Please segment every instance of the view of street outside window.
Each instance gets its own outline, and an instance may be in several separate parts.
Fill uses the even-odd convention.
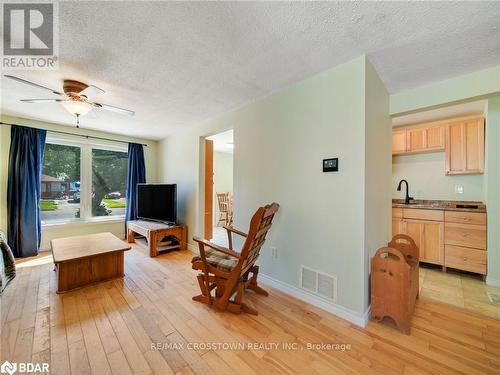
[[[81,184],[80,167],[82,162],[81,155],[81,147],[75,146],[47,143],[45,147],[41,183],[41,199],[40,203],[41,219],[43,223],[72,221],[81,218],[81,202],[86,199],[90,202],[91,210],[91,216],[125,216],[126,204],[127,152],[92,149],[91,167],[92,171],[92,192],[91,197],[82,197],[80,189]]]
[[[80,171],[81,151],[80,147],[55,144],[46,144],[44,152],[44,156],[41,181],[41,199],[40,204],[41,218],[42,222],[55,222],[73,220],[75,219],[80,209]]]
[[[126,205],[127,159],[129,155],[125,152],[113,151],[98,149],[92,149],[92,187],[93,191],[92,202],[92,216],[121,215],[125,215]]]

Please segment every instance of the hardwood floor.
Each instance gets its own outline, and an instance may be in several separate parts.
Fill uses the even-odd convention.
[[[389,321],[379,324],[371,322],[364,330],[321,310],[268,287],[269,298],[248,293],[247,300],[259,310],[259,316],[239,315],[216,311],[190,299],[199,289],[189,262],[192,255],[189,251],[164,254],[154,259],[146,256],[146,250],[135,246],[126,255],[126,277],[57,296],[51,255],[42,255],[20,263],[15,281],[6,289],[1,299],[1,362],[7,359],[12,362],[50,362],[51,374],[235,374],[318,374],[359,373],[408,374],[424,373],[443,374],[500,373],[500,322],[450,306],[425,300],[418,301],[413,319],[411,336],[402,335]],[[350,345],[350,350],[306,349],[307,343],[333,343]],[[219,343],[240,343],[253,346],[253,350],[219,347]],[[299,346],[289,350],[272,348],[271,343],[289,343]],[[164,347],[170,345],[169,349],[157,350],[161,342]],[[185,347],[195,343],[200,344],[195,348]]]

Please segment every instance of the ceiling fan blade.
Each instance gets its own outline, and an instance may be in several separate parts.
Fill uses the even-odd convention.
[[[107,110],[119,113],[124,114],[131,116],[135,116],[135,112],[131,110],[124,109],[119,107],[109,105],[100,103],[93,103],[94,106]]]
[[[62,93],[47,87],[36,83],[31,82],[21,78],[10,75],[4,74],[4,77],[12,79],[22,83],[37,87],[43,89],[50,91],[55,94],[60,95],[62,95]]]
[[[90,85],[79,93],[79,95],[83,95],[87,97],[88,98],[95,97],[93,96],[104,94],[105,92],[105,91],[96,86],[92,85]]]
[[[19,101],[30,103],[37,103],[54,102],[61,102],[64,100],[60,99],[22,99]]]

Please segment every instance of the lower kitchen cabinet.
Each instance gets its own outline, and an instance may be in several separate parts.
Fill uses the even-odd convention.
[[[420,250],[420,261],[486,275],[486,260],[487,256],[486,245],[486,213],[475,213],[471,212],[431,210],[427,209],[393,208],[392,228],[393,234],[406,234],[413,239]]]
[[[450,245],[445,245],[445,266],[448,267],[460,269],[467,271],[486,275],[486,251],[481,249],[474,249],[465,247]]]
[[[408,235],[413,238],[420,250],[420,261],[434,264],[443,265],[444,263],[444,222],[429,221],[412,219],[402,219],[402,229],[401,233]]]

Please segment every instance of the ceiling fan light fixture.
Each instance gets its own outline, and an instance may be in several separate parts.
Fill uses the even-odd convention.
[[[61,104],[67,111],[73,115],[78,116],[82,116],[86,114],[92,110],[92,105],[84,101],[74,100],[65,100],[67,101],[62,101]]]

